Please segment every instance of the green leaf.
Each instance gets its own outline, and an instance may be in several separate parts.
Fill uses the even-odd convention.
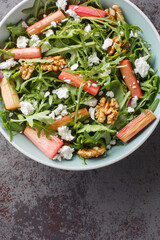
[[[47,110],[42,112],[36,113],[30,116],[26,116],[26,120],[31,127],[33,127],[33,121],[36,120],[50,125],[50,124],[54,123],[54,122],[53,118],[48,116],[48,114],[51,112]]]
[[[2,56],[5,56],[2,58],[7,59],[11,58],[9,57],[14,57],[14,54],[10,51],[12,50],[7,51],[4,49],[0,49],[0,56],[4,55]]]
[[[116,131],[114,130],[112,130],[107,127],[103,125],[100,125],[96,124],[98,125],[94,124],[93,125],[85,124],[87,125],[83,125],[85,126],[76,133],[80,133],[87,132],[87,133],[101,131],[107,131],[111,133],[116,133]]]
[[[24,62],[26,62],[30,65],[32,65],[32,63],[50,63],[54,61],[50,59],[45,59],[37,58],[35,59],[20,59],[19,62],[21,64]]]
[[[26,9],[25,9],[21,11],[25,14],[28,14],[33,15],[36,19],[38,15],[38,12],[40,5],[41,0],[35,0],[33,7]]]
[[[155,111],[159,103],[160,99],[157,98],[150,106],[149,109],[150,110],[153,112]]]
[[[11,33],[11,37],[14,42],[15,40],[15,38],[26,34],[26,30],[23,26],[22,28],[22,21],[20,21],[17,25],[11,24],[8,26],[8,29]]]

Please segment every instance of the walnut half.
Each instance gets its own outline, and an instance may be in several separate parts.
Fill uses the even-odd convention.
[[[96,108],[96,117],[98,121],[99,122],[103,124],[107,117],[107,123],[113,125],[118,116],[119,113],[118,112],[119,106],[117,100],[114,98],[111,99],[111,102],[109,102],[109,98],[106,103],[106,100],[103,96],[103,98],[101,98],[99,103]]]
[[[104,154],[106,150],[103,146],[97,147],[99,146],[92,148],[88,148],[80,149],[78,152],[79,155],[85,158],[91,158],[98,157]]]
[[[41,63],[40,66],[43,71],[55,71],[62,70],[67,64],[65,60],[60,56],[56,56],[54,57],[50,56],[48,57],[44,57],[43,59],[49,60],[53,60],[52,62],[48,63]]]
[[[23,62],[20,68],[20,69],[19,73],[22,79],[24,80],[28,80],[31,76],[31,75],[35,69],[35,67],[37,63],[32,63],[32,65],[30,65],[26,62]]]

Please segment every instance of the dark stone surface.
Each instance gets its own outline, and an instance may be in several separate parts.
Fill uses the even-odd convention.
[[[1,134],[0,137],[0,240],[156,240],[160,239],[160,142],[160,124],[146,143],[130,156],[123,160],[111,166],[102,169],[86,172],[74,172],[62,171],[50,168],[37,163],[26,157],[10,145]],[[148,0],[133,0],[150,18],[160,33],[160,4],[159,0],[150,1]],[[0,19],[14,6],[20,1],[17,0],[0,0]]]

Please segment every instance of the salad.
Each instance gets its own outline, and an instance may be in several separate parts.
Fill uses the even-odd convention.
[[[154,112],[160,100],[155,98],[159,90],[159,77],[150,64],[151,55],[150,50],[150,44],[143,40],[141,29],[137,26],[131,25],[126,22],[122,9],[117,5],[113,5],[112,8],[103,9],[99,0],[90,0],[83,2],[76,0],[35,0],[33,7],[22,11],[27,15],[25,20],[21,20],[16,24],[11,24],[7,27],[10,32],[10,36],[1,46],[0,52],[2,60],[0,64],[0,75],[1,97],[3,104],[0,114],[3,124],[9,132],[11,141],[14,134],[19,133],[23,134],[31,141],[49,158],[55,160],[71,160],[75,152],[85,162],[86,158],[106,157],[108,152],[112,147],[126,143],[148,125],[156,119]]]

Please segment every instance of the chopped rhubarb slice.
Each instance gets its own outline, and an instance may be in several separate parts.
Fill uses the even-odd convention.
[[[41,33],[42,31],[43,30],[49,26],[50,26],[53,21],[57,23],[59,23],[66,18],[64,14],[60,10],[58,11],[53,13],[39,21],[32,25],[27,28],[27,32],[31,35],[37,34],[35,35],[37,35]]]
[[[28,59],[41,58],[42,56],[41,57],[40,47],[34,47],[32,48],[16,48],[11,51],[13,54],[14,52],[14,58],[15,60],[24,59]]]
[[[128,59],[122,61],[121,62],[119,65],[121,67],[120,70],[123,78],[127,86],[131,93],[132,98],[133,97],[137,96],[139,98],[143,96],[141,89],[137,81],[136,77],[132,72],[133,70],[130,63]]]
[[[70,115],[67,115],[55,121],[49,128],[50,129],[56,131],[58,130],[58,128],[66,125],[71,122],[73,122],[73,118],[75,114],[75,112],[73,112],[70,117]],[[78,114],[79,118],[81,116],[83,117],[79,119],[81,119],[85,116],[89,115],[89,113],[87,109],[85,107],[84,109],[80,109],[78,112]]]
[[[73,5],[69,5],[69,9],[72,9],[70,10],[75,11],[78,16],[83,17],[97,17],[104,18],[106,14],[106,12],[102,10],[94,8],[88,7],[89,6]]]
[[[54,157],[62,146],[63,144],[63,142],[56,136],[54,136],[50,135],[50,139],[47,138],[43,131],[41,131],[40,138],[37,135],[37,131],[36,131],[31,128],[27,126],[24,131],[24,135],[39,148],[39,150],[45,154],[45,155],[51,159],[55,158]]]
[[[121,130],[115,135],[124,142],[126,143],[127,142],[143,129],[148,125],[154,120],[156,119],[155,115],[151,111],[147,109],[146,111],[146,115],[145,113],[142,113],[134,119]]]
[[[71,73],[63,71],[62,71],[60,75],[59,74],[59,79],[63,81],[65,81],[67,79],[71,80],[69,84],[70,84],[79,88],[82,85],[80,84],[84,84],[83,88],[84,90],[85,91],[95,96],[98,92],[100,87],[100,85],[98,85],[96,81],[91,80],[87,82],[88,81],[83,81],[83,79],[80,75],[80,74],[75,75]]]
[[[14,110],[20,108],[20,101],[18,95],[18,94],[14,88],[14,83],[10,83],[8,79],[4,78],[3,77],[1,84],[1,92],[4,103],[5,106],[7,110]]]

